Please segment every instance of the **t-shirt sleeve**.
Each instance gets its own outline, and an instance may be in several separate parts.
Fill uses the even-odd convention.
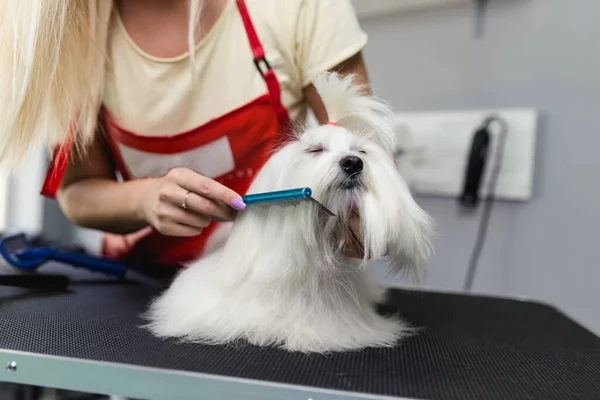
[[[315,76],[336,66],[361,51],[367,43],[367,36],[360,26],[352,4],[350,0],[301,0],[298,15],[296,30],[295,59],[303,87],[307,86]]]

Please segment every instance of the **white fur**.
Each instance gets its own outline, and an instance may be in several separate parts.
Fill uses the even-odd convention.
[[[328,72],[315,80],[315,85],[324,101],[330,118],[338,122],[337,126],[325,125],[308,130],[276,152],[256,177],[248,193],[253,193],[310,186],[315,197],[335,213],[336,217],[323,217],[310,202],[293,208],[272,207],[265,209],[250,206],[237,217],[225,246],[184,269],[165,292],[153,302],[147,314],[151,331],[159,337],[175,337],[185,341],[220,344],[242,339],[258,345],[273,344],[290,350],[306,352],[329,352],[375,346],[390,346],[411,332],[411,328],[397,317],[383,317],[376,313],[375,304],[384,301],[385,293],[366,273],[366,259],[388,258],[397,272],[403,270],[422,275],[430,250],[431,221],[416,203],[393,163],[394,135],[388,106],[373,97],[360,95],[359,89],[351,84],[352,77],[342,78]],[[348,241],[349,202],[355,203],[360,215],[365,260],[350,259],[342,255],[340,241]],[[362,186],[348,189],[341,186],[349,179],[340,166],[339,161],[349,154],[363,159],[364,168],[359,177]],[[325,148],[320,154],[306,152],[319,146]]]

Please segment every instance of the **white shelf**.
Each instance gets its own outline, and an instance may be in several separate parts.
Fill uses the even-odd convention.
[[[397,113],[397,131],[400,147],[406,150],[399,158],[399,170],[416,194],[454,197],[458,197],[462,193],[467,159],[473,135],[485,117],[492,113],[500,115],[507,122],[508,130],[501,169],[494,196],[499,199],[511,201],[528,201],[532,199],[538,115],[535,109],[502,109],[498,110],[474,110],[439,112]],[[492,168],[496,154],[496,139],[499,132],[498,124],[491,124],[490,131],[492,135],[491,158],[486,166],[481,194],[486,195]]]

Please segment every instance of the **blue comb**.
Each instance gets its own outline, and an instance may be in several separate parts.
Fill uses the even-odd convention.
[[[294,207],[306,202],[310,202],[316,205],[321,213],[327,216],[334,216],[336,215],[319,202],[312,197],[312,190],[309,188],[297,188],[299,189],[294,189],[253,194],[242,196],[242,199],[246,205],[264,208],[275,206],[279,206],[285,208]]]

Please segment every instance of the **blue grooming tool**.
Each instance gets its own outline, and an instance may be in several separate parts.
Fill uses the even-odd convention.
[[[75,252],[63,251],[49,247],[32,247],[26,236],[21,233],[0,238],[0,255],[13,267],[23,270],[33,270],[48,261],[56,261],[68,264],[77,267],[84,268],[89,270],[123,278],[126,273],[126,269],[123,263],[110,259],[91,256]]]
[[[334,216],[336,215],[312,197],[312,190],[309,188],[297,188],[299,189],[294,189],[253,194],[242,196],[243,201],[247,205],[255,206],[265,208],[276,205],[285,208],[294,207],[305,202],[311,202],[317,205],[320,212],[328,216]]]

